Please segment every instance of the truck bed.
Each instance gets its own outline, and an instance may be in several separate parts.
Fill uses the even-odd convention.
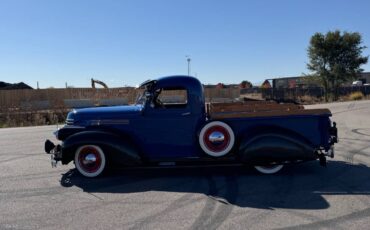
[[[330,116],[331,114],[330,110],[326,109],[305,109],[304,106],[291,103],[281,104],[271,101],[248,101],[246,102],[222,103],[209,103],[206,107],[208,115],[212,120],[220,120],[228,118],[260,117],[284,116],[299,115],[325,115]]]

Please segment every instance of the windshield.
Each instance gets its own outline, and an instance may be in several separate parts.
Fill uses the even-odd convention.
[[[146,99],[147,101],[147,96],[146,96],[149,92],[149,95],[151,91],[156,82],[156,80],[148,80],[139,85],[139,92],[136,98],[136,100],[135,104],[138,105],[145,105]]]
[[[135,103],[137,105],[144,105],[146,101],[146,98],[145,93],[148,91],[144,90],[141,90],[143,91],[140,91],[137,95]]]

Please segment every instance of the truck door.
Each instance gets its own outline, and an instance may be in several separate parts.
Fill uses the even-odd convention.
[[[191,114],[191,107],[188,98],[188,93],[186,89],[182,88],[171,88],[163,88],[155,89],[152,101],[146,105],[143,119],[143,123],[145,131],[144,140],[146,151],[149,155],[150,158],[165,158],[194,157],[196,154],[196,128],[199,115]]]

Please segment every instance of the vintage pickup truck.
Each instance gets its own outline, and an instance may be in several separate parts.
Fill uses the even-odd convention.
[[[228,103],[206,103],[202,84],[195,78],[187,76],[170,76],[144,82],[140,87],[142,91],[135,105],[123,106],[87,108],[74,110],[69,113],[64,127],[55,132],[56,138],[63,143],[56,145],[49,140],[45,141],[45,150],[51,157],[54,167],[59,160],[64,164],[74,161],[77,170],[86,177],[97,177],[109,166],[164,166],[224,164],[239,164],[252,165],[260,172],[269,174],[278,172],[285,164],[301,162],[318,159],[321,165],[326,165],[326,156],[334,157],[334,144],[337,140],[337,127],[329,118],[332,113],[327,109],[304,109],[302,105],[288,104],[280,104],[268,101],[252,101]]]

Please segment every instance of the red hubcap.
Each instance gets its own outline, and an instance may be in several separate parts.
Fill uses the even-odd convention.
[[[84,171],[88,172],[89,173],[93,173],[97,171],[100,168],[102,160],[99,152],[96,148],[92,147],[86,147],[82,149],[81,149],[79,153],[78,159],[78,163]],[[95,160],[91,160],[91,158],[93,159]]]
[[[228,132],[224,127],[218,125],[208,128],[203,137],[203,140],[207,148],[212,151],[216,152],[220,152],[226,149],[228,146],[230,142],[230,136]],[[211,142],[209,136],[215,132],[219,132],[223,134],[224,136],[224,140],[219,142]]]

